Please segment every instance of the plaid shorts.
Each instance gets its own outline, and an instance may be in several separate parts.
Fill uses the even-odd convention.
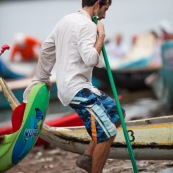
[[[83,89],[77,93],[70,103],[69,106],[76,111],[84,123],[87,131],[88,133],[91,137],[96,143],[100,143],[115,135],[116,135],[117,131],[115,124],[119,119],[119,116],[118,112],[117,107],[114,100],[110,97],[105,94],[104,92],[100,91],[101,92],[101,96],[99,96],[94,93],[85,87],[84,89]],[[123,113],[125,113],[124,109],[122,108]]]

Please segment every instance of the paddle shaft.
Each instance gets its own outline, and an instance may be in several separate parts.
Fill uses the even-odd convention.
[[[104,59],[105,62],[108,75],[112,90],[116,103],[118,109],[118,113],[119,113],[122,126],[125,138],[127,144],[128,150],[131,160],[134,172],[134,173],[138,173],[138,169],[134,155],[132,147],[130,141],[128,134],[128,133],[124,119],[124,118],[121,107],[118,97],[117,91],[115,85],[114,81],[110,67],[106,51],[104,44],[102,46],[102,51]],[[94,16],[93,20],[97,25],[97,18],[98,17]]]

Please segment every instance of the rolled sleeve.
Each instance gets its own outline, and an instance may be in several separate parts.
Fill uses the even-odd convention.
[[[101,68],[103,67],[103,56],[102,51],[100,55],[99,54],[99,59],[97,64],[96,67]]]
[[[97,51],[94,47],[95,41],[96,43],[96,38],[97,34],[96,27],[94,23],[91,22],[84,25],[81,25],[78,32],[78,50],[83,60],[87,67],[88,66],[92,66],[92,67],[96,66],[99,62],[99,55]]]
[[[51,72],[56,60],[55,48],[55,44],[52,36],[51,34],[46,41],[42,44],[40,56],[39,60],[37,64],[37,67],[35,75],[33,79],[35,81],[39,81],[48,82],[50,80]]]

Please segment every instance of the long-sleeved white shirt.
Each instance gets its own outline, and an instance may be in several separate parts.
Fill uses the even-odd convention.
[[[42,45],[40,57],[38,62],[37,67],[36,73],[34,77],[34,81],[41,81],[45,82],[50,80],[51,72],[56,60],[56,79],[58,91],[58,97],[64,106],[68,105],[73,98],[81,89],[85,88],[89,89],[98,95],[100,95],[100,91],[92,85],[91,81],[93,68],[95,66],[99,67],[102,66],[102,61],[100,56],[94,47],[96,40],[97,34],[97,30],[96,26],[92,21],[90,16],[83,10],[79,10],[78,12],[66,16],[59,21],[51,33]]]

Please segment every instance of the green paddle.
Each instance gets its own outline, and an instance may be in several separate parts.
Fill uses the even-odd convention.
[[[117,106],[119,115],[120,115],[120,118],[123,130],[127,145],[131,160],[134,172],[134,173],[138,173],[138,169],[134,155],[130,141],[128,134],[128,133],[124,119],[123,112],[122,114],[121,106],[119,101],[118,96],[115,85],[114,81],[110,67],[106,51],[104,44],[102,46],[102,51],[103,55],[107,70],[108,74],[108,75],[110,82],[114,97],[116,101]],[[93,20],[97,25],[97,18],[95,15],[93,18]]]

